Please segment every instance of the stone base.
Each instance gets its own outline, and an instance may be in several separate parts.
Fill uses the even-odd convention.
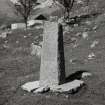
[[[39,85],[39,81],[34,81],[32,82],[28,82],[21,86],[22,89],[26,91],[31,92],[34,90],[39,88],[40,86]]]
[[[72,93],[73,92],[78,91],[78,89],[84,85],[84,82],[80,80],[74,80],[74,81],[66,83],[61,85],[53,86],[47,87],[49,86],[43,87],[39,87],[39,81],[29,82],[25,84],[22,86],[21,86],[23,90],[25,90],[29,92],[38,93],[44,93],[50,91],[54,92],[58,92],[63,93],[64,92],[68,92]]]
[[[61,85],[55,86],[50,87],[50,90],[54,92],[62,92],[60,93],[65,92],[71,92],[69,93],[75,92],[81,87],[84,85],[84,82],[80,80],[74,80],[74,81],[66,83]]]

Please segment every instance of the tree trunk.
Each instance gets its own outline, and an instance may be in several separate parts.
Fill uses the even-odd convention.
[[[24,18],[24,20],[26,31],[27,29],[27,18]]]

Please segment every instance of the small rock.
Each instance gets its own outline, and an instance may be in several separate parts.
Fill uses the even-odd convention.
[[[73,47],[73,48],[77,48],[79,45],[78,44],[74,44]]]
[[[82,74],[82,78],[84,78],[92,76],[92,74],[88,72],[83,72]]]
[[[70,63],[73,64],[84,64],[84,61],[80,59],[72,58],[74,59],[70,59]]]
[[[18,42],[20,41],[16,41],[16,44],[20,43]]]
[[[97,26],[95,26],[94,25],[93,30],[96,30],[97,28]]]
[[[26,96],[26,94],[23,95]]]
[[[93,52],[92,53],[88,55],[88,59],[94,59],[95,55]]]
[[[94,41],[93,42],[90,47],[93,48],[100,42],[96,40]]]
[[[78,24],[74,24],[74,27],[78,27]]]
[[[83,32],[82,36],[84,40],[85,39],[88,37],[88,32]]]
[[[1,38],[5,39],[7,36],[7,32],[3,32],[0,36]]]
[[[70,59],[70,63],[74,64],[77,60],[75,57],[74,59]]]
[[[27,36],[24,36],[24,38],[27,38]]]
[[[69,95],[64,96],[68,99],[69,97]]]
[[[89,21],[84,22],[88,25],[91,25],[91,22]]]

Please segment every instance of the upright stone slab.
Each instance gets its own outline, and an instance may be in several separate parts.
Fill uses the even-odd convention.
[[[49,86],[62,84],[65,80],[65,66],[64,55],[63,38],[63,29],[61,24],[57,25],[59,24],[56,22],[52,22],[46,21],[44,24],[44,30],[43,41],[42,52],[41,59],[40,76],[40,86]]]

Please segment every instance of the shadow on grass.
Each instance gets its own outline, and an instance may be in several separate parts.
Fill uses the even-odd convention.
[[[86,70],[79,70],[81,71],[77,71],[73,73],[67,77],[66,76],[65,83],[72,82],[74,80],[81,80],[82,78],[82,74],[85,72],[89,72]],[[66,93],[69,94],[73,94],[71,95],[78,93],[78,92],[83,90],[84,88],[86,90],[87,89],[87,85],[85,83],[79,87],[75,88],[77,89],[73,89],[70,91]]]
[[[87,72],[89,72],[85,70],[81,70],[79,71],[75,71],[77,72],[73,73],[66,78],[65,83],[70,82],[74,80],[78,80],[82,79],[82,73]]]

